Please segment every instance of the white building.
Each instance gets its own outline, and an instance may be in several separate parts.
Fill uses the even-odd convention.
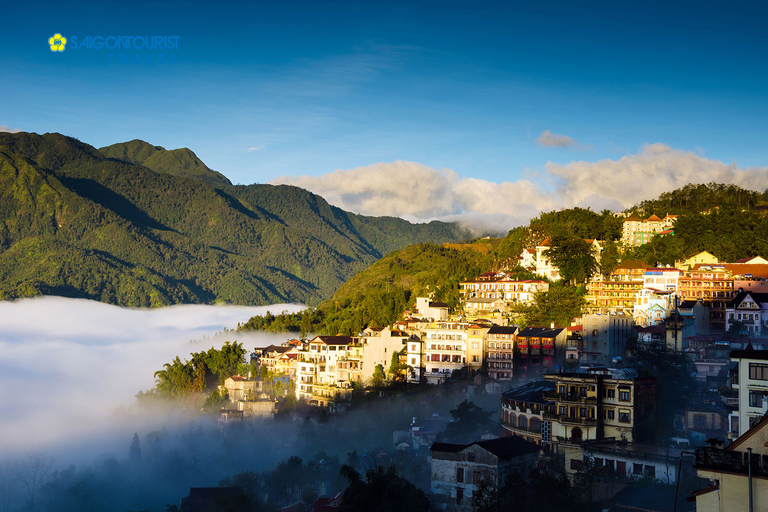
[[[645,327],[662,324],[673,309],[674,291],[665,291],[648,288],[644,288],[637,292],[633,313],[634,322],[638,326]]]
[[[354,338],[347,336],[317,336],[308,342],[307,349],[299,352],[296,363],[296,395],[299,400],[304,400],[311,404],[324,406],[331,402],[340,389],[349,389],[351,383],[346,380],[339,380],[337,373],[339,362],[347,358],[348,347],[357,343]]]
[[[467,345],[469,324],[465,322],[437,322],[424,329],[424,359],[425,375],[429,384],[439,384],[450,378],[454,370],[460,370],[467,365]]]
[[[376,366],[381,365],[386,374],[391,365],[393,354],[402,351],[409,336],[406,332],[398,330],[392,330],[387,327],[377,332],[377,335],[365,336],[361,339],[363,345],[362,356],[363,361],[362,368],[362,377],[364,382],[368,382],[373,376]]]
[[[740,322],[744,331],[751,336],[759,336],[763,329],[768,329],[768,293],[760,293],[749,291],[741,291],[735,298],[730,301],[726,307],[725,318],[725,329],[727,333],[735,321]]]
[[[737,413],[737,419],[731,417],[731,425],[736,421],[738,422],[738,431],[739,437],[752,426],[762,419],[766,411],[766,398],[768,398],[768,351],[758,350],[753,350],[750,343],[745,350],[732,350],[730,356],[732,361],[738,362],[737,381],[731,385],[738,390],[738,399],[739,407]],[[731,426],[732,432],[736,430]]]
[[[413,315],[424,319],[430,319],[433,321],[447,320],[449,315],[449,308],[445,303],[432,301],[428,298],[422,297],[418,297],[416,300],[415,307],[413,311]]]

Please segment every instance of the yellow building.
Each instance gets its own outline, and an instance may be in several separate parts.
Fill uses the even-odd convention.
[[[719,260],[713,255],[707,251],[703,251],[683,260],[676,260],[674,267],[684,271],[689,270],[698,264],[710,265],[719,263]]]
[[[647,265],[642,260],[628,260],[623,262],[610,273],[607,279],[600,277],[587,283],[587,293],[586,297],[587,303],[586,309],[588,313],[603,314],[614,312],[622,312],[630,316],[633,315],[636,298],[639,291],[643,289],[645,272]]]
[[[751,428],[725,449],[713,445],[696,448],[696,463],[697,477],[711,480],[711,485],[694,493],[697,512],[768,511],[768,417],[765,417]]]

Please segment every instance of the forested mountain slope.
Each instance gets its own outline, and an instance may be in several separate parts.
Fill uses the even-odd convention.
[[[199,177],[183,177],[137,164],[165,151],[137,140],[117,150],[114,145],[109,157],[89,145],[59,134],[0,133],[0,299],[46,294],[91,298],[121,305],[150,306],[187,302],[202,303],[222,301],[240,304],[261,304],[290,301],[315,304],[331,296],[344,281],[392,250],[423,241],[440,242],[463,239],[469,235],[456,225],[436,222],[418,226],[399,219],[358,216],[334,207],[318,196],[294,187],[261,185],[237,186],[221,183],[215,188]]]

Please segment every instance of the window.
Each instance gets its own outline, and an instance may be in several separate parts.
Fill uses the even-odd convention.
[[[457,470],[456,479],[457,483],[463,483],[464,481],[464,468],[457,468]]]
[[[644,476],[650,478],[655,478],[655,466],[651,465],[646,465],[644,468]]]
[[[619,411],[619,422],[628,423],[630,422],[630,413],[627,411]]]
[[[615,411],[611,409],[607,409],[606,411],[605,409],[605,418],[608,420],[614,420],[615,418]]]
[[[461,488],[457,488],[456,491],[456,504],[458,505],[462,505],[463,503],[463,489]]]
[[[633,466],[633,474],[638,475],[642,475],[643,473],[643,466],[642,464],[634,463]]]
[[[754,390],[749,390],[749,407],[762,407],[763,393],[762,391]]]
[[[467,455],[467,460],[470,462],[474,462],[475,460],[475,453],[471,452],[470,451]]]
[[[610,399],[615,399],[615,389],[607,389],[606,392],[606,397]]]
[[[630,391],[628,390],[621,390],[620,388],[619,393],[619,400],[622,401],[630,401]]]
[[[750,363],[749,366],[749,378],[755,380],[768,380],[768,364]]]

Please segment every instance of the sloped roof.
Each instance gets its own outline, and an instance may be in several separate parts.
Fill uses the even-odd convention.
[[[646,221],[645,222],[660,222],[663,220],[656,215],[654,214],[644,220]]]
[[[542,380],[534,381],[502,393],[502,398],[508,400],[542,404],[546,402],[543,397],[544,391],[555,389],[556,385],[555,381]]]
[[[749,291],[744,291],[737,294],[729,303],[727,307],[729,309],[733,308],[737,308],[749,295],[753,300],[759,304],[764,304],[768,303],[768,293],[761,293]]]
[[[488,334],[515,334],[518,330],[518,326],[502,326],[494,325],[489,329]]]
[[[636,215],[633,213],[628,217],[623,220],[623,222],[642,222],[640,218]]]
[[[349,336],[343,336],[339,335],[335,336],[325,336],[321,335],[316,337],[309,342],[321,341],[327,345],[347,345],[354,344],[354,339]]]
[[[459,444],[435,442],[430,449],[431,452],[439,452],[458,453],[474,445],[478,446],[497,456],[500,459],[506,459],[540,451],[540,447],[534,443],[529,442],[518,436],[510,436],[499,438],[475,442],[465,445]]]
[[[517,333],[519,337],[531,337],[550,338],[554,338],[558,336],[563,330],[563,328],[557,328],[553,329],[548,327],[527,327]]]

